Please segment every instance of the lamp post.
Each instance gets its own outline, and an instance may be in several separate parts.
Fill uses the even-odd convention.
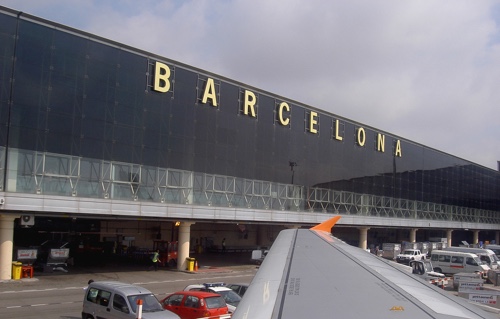
[[[293,186],[294,182],[294,167],[297,166],[297,163],[292,161],[289,161],[289,165],[291,169],[292,173],[291,183]]]

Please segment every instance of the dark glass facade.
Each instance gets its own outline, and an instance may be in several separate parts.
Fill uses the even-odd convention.
[[[174,61],[32,17],[5,10],[0,16],[0,57],[2,62],[0,101],[0,145],[10,149],[28,150],[134,164],[290,184],[293,174],[294,184],[315,187],[496,211],[500,212],[500,176],[498,172],[371,127]],[[156,62],[166,63],[171,71],[171,89],[164,94],[153,89]],[[244,114],[245,90],[253,92],[256,98],[255,117]],[[213,80],[218,106],[202,101],[209,78]],[[284,126],[279,120],[281,102],[289,104],[289,110],[283,114],[291,121]],[[385,136],[384,151],[378,149],[378,133]],[[311,131],[311,120],[317,121],[312,126],[317,132]],[[291,167],[289,162],[295,162],[298,166]]]

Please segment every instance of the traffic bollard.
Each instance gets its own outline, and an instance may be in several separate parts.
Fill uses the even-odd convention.
[[[140,299],[138,299],[137,302],[137,319],[142,319],[142,307],[143,301]]]

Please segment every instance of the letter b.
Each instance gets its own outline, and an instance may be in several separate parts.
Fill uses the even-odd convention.
[[[154,85],[153,89],[156,91],[164,93],[169,91],[170,89],[170,78],[169,80],[171,73],[170,68],[165,64],[160,62],[156,62],[155,65],[154,81]]]

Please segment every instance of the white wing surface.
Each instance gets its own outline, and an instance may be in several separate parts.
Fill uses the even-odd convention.
[[[465,299],[457,297],[424,281],[412,274],[399,269],[390,262],[356,247],[350,246],[331,235],[331,228],[339,218],[338,216],[310,229],[291,229],[282,231],[279,235],[254,278],[231,319],[305,319],[328,318],[365,318],[369,319],[408,318],[414,319],[437,318],[441,319],[474,318],[499,318],[497,316],[469,303]]]

